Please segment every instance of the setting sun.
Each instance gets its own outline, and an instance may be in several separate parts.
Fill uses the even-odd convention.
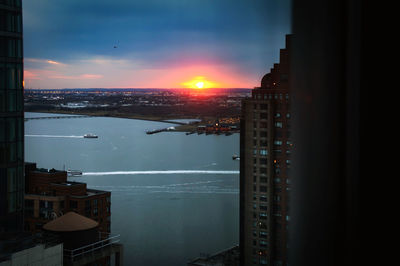
[[[213,88],[217,88],[218,86],[218,84],[217,83],[206,80],[206,78],[202,76],[198,76],[189,81],[181,83],[181,85],[182,85],[188,88],[200,89]]]
[[[197,85],[196,86],[199,88],[203,88],[204,86],[204,82],[199,82],[195,84]]]

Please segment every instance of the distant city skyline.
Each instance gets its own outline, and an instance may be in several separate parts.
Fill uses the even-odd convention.
[[[290,0],[279,1],[271,0],[256,0],[251,2],[235,0],[195,0],[191,1],[171,0],[167,1],[155,0],[142,1],[134,0],[60,1],[39,0],[24,2],[23,16],[24,22],[24,72],[25,88],[57,89],[68,88],[185,88],[189,87],[202,89],[207,87],[230,88],[252,88],[258,85],[260,78],[279,58],[279,49],[285,44],[285,35],[290,33]]]

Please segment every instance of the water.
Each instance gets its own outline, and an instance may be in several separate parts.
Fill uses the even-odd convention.
[[[83,170],[83,177],[68,178],[72,181],[86,182],[89,188],[111,191],[111,228],[112,234],[121,234],[121,241],[124,246],[124,262],[128,265],[186,265],[187,261],[204,253],[212,254],[237,244],[239,240],[239,162],[232,160],[232,154],[239,154],[239,134],[229,136],[203,135],[167,132],[150,135],[145,134],[146,130],[168,127],[174,124],[137,120],[95,117],[91,118],[32,120],[25,122],[25,161],[36,162],[38,167],[49,168]],[[25,117],[54,116],[50,114],[26,113]],[[97,134],[99,139],[86,139],[81,136],[87,133]]]

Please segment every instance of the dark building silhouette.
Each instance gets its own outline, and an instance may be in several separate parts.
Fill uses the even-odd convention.
[[[261,79],[261,86],[253,89],[251,98],[243,100],[242,107],[240,146],[240,237],[241,265],[287,265],[287,237],[290,217],[288,204],[289,200],[290,182],[289,173],[291,165],[291,151],[293,146],[290,135],[291,129],[290,97],[289,93],[290,77],[290,51],[291,35],[286,35],[286,48],[280,50],[280,63],[274,65],[270,72]]]
[[[23,143],[24,131],[23,94],[23,58],[22,35],[22,13],[21,0],[0,0],[0,237],[6,233],[22,231],[23,225],[24,171],[24,147]]]

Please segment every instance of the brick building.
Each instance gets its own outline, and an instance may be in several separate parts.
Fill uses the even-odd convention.
[[[271,265],[282,266],[287,265],[287,234],[289,222],[288,208],[290,185],[289,173],[291,161],[290,157],[292,146],[290,135],[290,100],[289,93],[290,69],[289,64],[290,34],[286,38],[286,48],[280,50],[280,63],[274,65],[270,72],[261,79],[261,86],[253,89],[251,98],[243,100],[242,105],[240,148],[240,233],[241,265]]]
[[[85,183],[67,181],[67,172],[53,169],[41,169],[37,168],[35,163],[25,163],[25,182],[26,186],[25,190],[25,230],[33,232],[41,231],[43,225],[52,220],[70,211],[72,211],[97,221],[99,224],[98,231],[103,232],[110,233],[111,213],[111,192],[88,189]]]

